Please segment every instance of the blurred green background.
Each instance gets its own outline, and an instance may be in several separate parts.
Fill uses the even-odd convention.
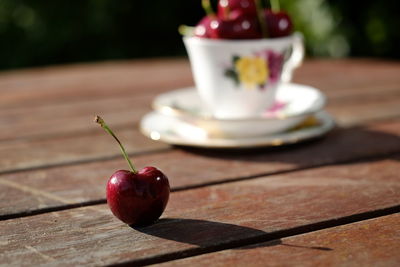
[[[36,0],[0,0],[0,69],[8,69],[34,66],[115,59],[128,59],[135,58],[185,56],[185,50],[177,30],[180,24],[195,25],[204,14],[199,0],[150,1],[108,0],[56,0],[52,1]],[[400,59],[400,19],[399,0],[371,0],[357,1],[335,0],[281,0],[281,6],[292,16],[296,29],[304,33],[306,41],[308,56],[323,57],[379,57]]]

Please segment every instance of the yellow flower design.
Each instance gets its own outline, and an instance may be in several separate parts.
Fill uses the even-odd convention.
[[[235,67],[238,73],[238,77],[240,81],[244,84],[246,88],[250,89],[254,89],[257,85],[261,85],[266,83],[268,79],[269,74],[269,70],[265,59],[257,57],[243,57],[236,60]]]

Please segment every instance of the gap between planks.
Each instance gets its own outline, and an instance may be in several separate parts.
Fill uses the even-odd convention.
[[[74,165],[85,164],[95,162],[108,161],[117,159],[121,157],[121,153],[116,153],[115,155],[96,157],[81,160],[64,162],[60,163],[48,164],[43,165],[24,168],[20,168],[2,171],[0,171],[0,175],[10,174],[20,172],[25,172],[38,170],[52,168],[70,166]],[[166,148],[159,148],[140,151],[132,153],[128,153],[129,157],[145,155],[159,153],[165,153],[170,151],[172,150],[171,146]]]
[[[73,136],[86,135],[91,133],[94,131],[83,129],[69,131],[68,130],[64,131],[54,132],[50,134],[34,134],[26,135],[18,137],[8,137],[0,138],[0,142],[14,142],[29,141],[33,141],[44,140],[50,138],[55,138],[67,136]],[[390,117],[366,118],[359,122],[361,123],[365,123],[390,120],[400,116],[399,114],[389,114]],[[125,129],[133,126],[133,127],[137,128],[139,124],[138,120],[132,123],[128,121],[114,125],[113,128],[118,129]],[[328,110],[334,108],[339,108],[342,106],[339,101],[333,101],[337,99],[331,97],[329,100],[330,104],[327,106]],[[345,98],[346,102],[350,102],[354,99],[359,99],[358,97],[354,97],[350,96]],[[347,124],[342,125],[346,127],[357,125],[357,123],[351,124],[349,125]],[[350,104],[346,103],[345,106]],[[334,102],[333,104],[330,102]]]
[[[333,102],[333,107],[337,106],[338,107],[345,105],[346,106],[353,103],[355,99],[360,103],[360,96],[365,96],[360,92],[364,90],[356,89],[355,91],[352,87],[350,91],[354,91],[354,93],[349,95],[344,96],[340,94],[337,96],[331,94],[328,98],[330,104],[328,107],[328,109]],[[26,135],[17,139],[15,138],[6,137],[0,140],[0,141],[13,140],[34,140],[38,139],[38,140],[43,138],[41,134],[35,134],[33,135]],[[391,99],[396,99],[398,94],[398,90],[392,88],[398,88],[394,86],[389,86],[390,95],[383,99],[378,99],[373,101],[383,102],[384,104],[386,98]],[[369,90],[374,93],[369,93],[366,97],[369,103],[371,99],[373,99],[381,95],[376,94],[375,90]],[[50,137],[55,136],[55,137],[59,135],[68,134],[68,131],[64,132],[55,132],[51,135],[43,134],[44,138],[47,136],[51,136]],[[142,95],[150,95],[152,94],[146,93]],[[26,115],[30,114],[32,112],[30,110]],[[121,123],[121,125],[126,125],[125,123]],[[95,106],[95,103],[90,104]],[[384,85],[383,88],[387,88]],[[17,117],[21,116],[21,113]],[[81,129],[80,131],[84,132]],[[362,103],[365,101],[361,101]],[[27,111],[23,112],[26,113]]]
[[[17,172],[23,172],[58,167],[70,166],[74,165],[90,163],[98,161],[107,161],[116,159],[120,157],[120,153],[116,153],[113,155],[99,157],[95,157],[73,161],[68,161],[60,163],[48,164],[23,168],[5,169],[7,170],[0,171],[0,175],[16,173]],[[354,123],[350,125],[344,125],[339,128],[341,129],[346,129],[350,128],[363,126],[366,122],[367,124],[376,123],[384,123],[388,122],[397,121],[400,117],[396,115],[397,116],[382,118],[376,118],[360,122],[360,124]],[[141,151],[136,152],[127,154],[130,156],[146,155],[150,154],[167,152],[173,150],[175,147],[171,146],[167,148],[159,148]],[[60,137],[68,135],[68,133],[64,133],[59,135],[57,134],[47,136],[41,136],[36,138],[28,139],[24,137],[17,140],[29,140],[27,141],[35,140],[39,140],[43,139],[50,138]],[[127,125],[120,125],[114,128],[121,130],[126,129],[132,127],[132,125],[125,124]],[[74,132],[74,136],[93,133],[93,131],[81,131],[78,133]],[[2,141],[0,139],[0,144]]]
[[[284,170],[272,172],[259,173],[254,175],[222,179],[218,181],[199,184],[172,188],[170,192],[176,192],[201,188],[222,184],[238,182],[247,180],[258,179],[258,178],[284,174],[300,171],[315,169],[323,167],[344,164],[348,164],[383,159],[394,156],[400,156],[400,152],[395,152],[393,153],[385,153],[377,155],[362,157],[355,159],[339,161],[332,163],[325,163],[309,166],[300,167],[288,170]],[[62,205],[21,212],[9,214],[0,215],[0,221],[8,220],[38,215],[50,212],[61,211],[65,210],[98,205],[107,203],[105,198],[76,203],[72,203],[53,194],[43,191],[26,187],[0,179],[0,185],[2,183],[17,189],[46,197],[63,203]],[[166,148],[164,152],[168,151]]]
[[[7,138],[0,139],[0,145],[2,142],[13,143],[17,143],[23,141],[27,142],[32,141],[39,141],[48,139],[52,139],[66,137],[78,137],[92,134],[96,132],[96,130],[92,129],[81,129],[83,130],[65,131],[56,133],[46,134],[35,134],[27,136],[17,137],[11,138],[13,139]],[[132,124],[127,122],[126,123],[122,123],[113,125],[113,129],[120,131],[121,130],[125,130],[133,128],[137,128],[139,127],[139,123],[137,122]]]

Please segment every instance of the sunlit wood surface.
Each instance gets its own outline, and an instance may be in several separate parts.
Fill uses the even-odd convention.
[[[3,72],[0,76],[0,265],[32,266],[43,265],[65,266],[126,264],[131,265],[157,264],[192,266],[314,266],[400,266],[400,89],[400,62],[363,59],[327,60],[308,60],[295,74],[295,82],[316,86],[328,96],[327,110],[335,117],[338,126],[322,139],[292,146],[251,150],[212,150],[175,147],[148,139],[139,132],[138,125],[141,117],[151,110],[151,101],[159,93],[193,85],[189,62],[184,59],[165,59],[56,66]],[[106,205],[105,186],[108,178],[115,170],[128,168],[114,141],[92,121],[95,114],[101,115],[121,138],[138,168],[154,164],[168,175],[173,192],[166,210],[161,219],[152,226],[135,229],[123,224],[113,216]]]

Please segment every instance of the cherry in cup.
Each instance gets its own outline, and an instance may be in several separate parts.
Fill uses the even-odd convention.
[[[150,224],[156,221],[162,214],[168,202],[170,191],[170,187],[168,179],[161,171],[154,167],[145,167],[138,172],[128,157],[126,152],[123,146],[119,140],[100,116],[95,116],[95,122],[97,123],[116,140],[125,159],[126,159],[131,170],[118,170],[109,178],[106,189],[107,203],[113,214],[119,219],[125,223],[134,226],[142,226]]]
[[[223,16],[215,14],[212,8],[209,0],[202,0],[202,6],[207,14],[196,26],[194,32],[195,36],[204,38],[219,39],[252,39],[261,38],[261,34],[258,22],[257,17],[250,13],[248,14],[237,9],[230,11],[229,7],[226,7],[227,14]],[[253,0],[245,0],[249,2],[254,3]],[[239,1],[235,3],[241,3]]]
[[[261,33],[259,29],[258,21],[254,17],[248,16],[240,16],[234,19],[227,20],[223,19],[213,16],[205,16],[196,26],[194,30],[194,35],[201,38],[224,39],[252,39],[261,38]]]
[[[218,17],[227,18],[225,19],[235,17],[242,15],[245,15],[256,16],[257,12],[257,10],[256,5],[254,0],[219,0],[218,3],[218,12],[217,10]]]
[[[212,38],[212,34],[211,33],[212,29],[211,28],[211,24],[215,18],[213,17],[215,16],[204,16],[196,26],[194,30],[194,35],[198,37],[205,38]]]
[[[269,9],[268,9],[264,11],[264,14],[267,28],[268,36],[272,38],[277,37],[282,37],[287,36],[291,34],[293,29],[293,25],[290,17],[286,12],[282,11],[273,11]]]
[[[202,0],[202,5],[207,15],[198,23],[194,29],[194,35],[201,38],[220,39],[248,39],[271,38],[283,37],[291,34],[293,30],[293,25],[290,16],[285,12],[280,10],[279,4],[279,0],[270,0],[271,9],[264,9],[261,0],[218,0],[218,12],[216,14],[211,6],[210,0]]]
[[[261,34],[257,20],[257,19],[251,16],[240,16],[234,19],[226,20],[217,18],[212,21],[210,25],[210,36],[215,39],[252,39],[261,38]]]

